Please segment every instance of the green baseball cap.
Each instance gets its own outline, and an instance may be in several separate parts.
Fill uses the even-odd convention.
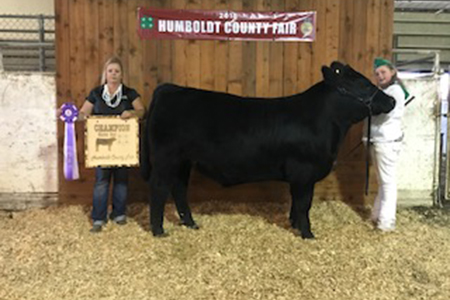
[[[386,66],[384,65],[391,67],[393,67],[393,65],[389,60],[378,57],[374,59],[374,69],[376,69],[381,66]]]

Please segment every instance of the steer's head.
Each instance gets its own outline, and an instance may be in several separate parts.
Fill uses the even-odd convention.
[[[343,96],[350,98],[355,101],[358,101],[367,107],[369,114],[376,115],[389,112],[395,107],[395,100],[386,94],[376,86],[367,78],[353,69],[348,65],[344,65],[338,62],[333,62],[330,67],[322,66],[322,72],[324,77],[324,81],[329,85],[337,89],[338,92]]]

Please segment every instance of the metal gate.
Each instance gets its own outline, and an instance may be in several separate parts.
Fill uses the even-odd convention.
[[[403,78],[403,81],[410,92],[415,98],[405,109],[403,121],[405,136],[401,153],[398,172],[398,194],[399,204],[414,205],[432,205],[437,202],[438,195],[441,137],[439,87],[440,76],[436,73],[423,75],[419,74],[411,75],[407,78]]]
[[[2,59],[4,70],[9,71],[47,71],[54,72],[56,64],[55,53],[55,17],[42,15],[0,15],[0,59]]]

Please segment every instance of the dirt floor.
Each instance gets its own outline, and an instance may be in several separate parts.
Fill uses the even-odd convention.
[[[163,238],[154,238],[148,231],[148,208],[142,204],[132,204],[129,209],[129,223],[124,226],[109,223],[100,234],[90,234],[89,207],[76,206],[54,207],[43,210],[0,214],[0,299],[197,299],[318,299],[322,300],[421,299],[450,299],[450,211],[427,208],[399,209],[397,232],[387,234],[376,231],[363,217],[368,211],[355,211],[341,202],[315,202],[311,211],[312,229],[316,236],[315,240],[303,240],[290,230],[287,221],[288,204],[264,203],[227,203],[212,201],[193,204],[194,217],[202,229],[192,230],[178,226],[173,205],[168,205],[165,227],[170,236]]]

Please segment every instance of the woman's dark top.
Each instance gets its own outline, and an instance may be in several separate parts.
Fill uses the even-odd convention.
[[[102,97],[103,91],[105,87],[102,85],[95,88],[91,91],[89,95],[86,99],[94,105],[93,111],[92,115],[121,115],[123,111],[128,110],[133,110],[132,102],[140,96],[135,89],[130,88],[122,84],[122,95],[120,104],[116,107],[112,108],[106,104]],[[117,95],[110,101],[114,104],[118,100]]]

